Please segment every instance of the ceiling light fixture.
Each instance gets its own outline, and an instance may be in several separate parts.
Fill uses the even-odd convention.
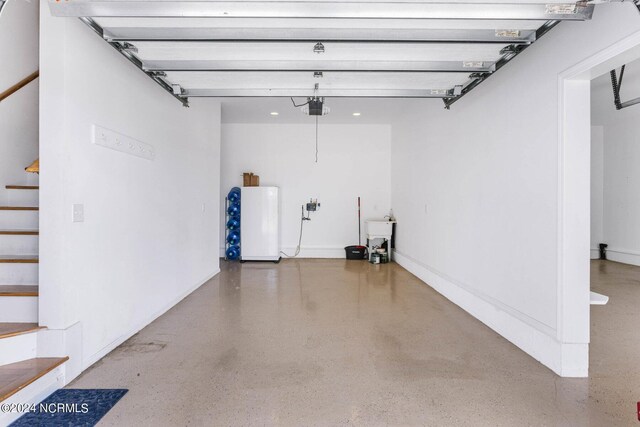
[[[280,113],[273,111],[275,112],[271,112],[270,115],[273,116],[278,116],[279,114]]]
[[[362,115],[361,114],[360,112],[355,112],[351,115],[358,117]]]

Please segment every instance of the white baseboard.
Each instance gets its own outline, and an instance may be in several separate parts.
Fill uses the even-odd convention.
[[[346,256],[344,247],[308,247],[302,246],[299,254],[296,258],[331,258],[344,259]],[[296,247],[287,247],[280,249],[286,253],[292,255],[295,253]]]
[[[606,253],[607,259],[613,261],[631,265],[640,266],[640,253],[631,250],[612,248],[607,248]]]
[[[295,258],[315,258],[338,259],[344,259],[346,256],[344,247],[324,247],[302,246],[299,255]],[[294,255],[297,247],[285,247],[280,250],[290,255]],[[221,248],[220,253],[224,255],[226,248]],[[287,257],[283,255],[283,259]]]
[[[590,259],[595,260],[600,258],[599,249],[595,249],[591,248],[590,251]]]
[[[194,291],[214,277],[221,271],[218,267],[214,272],[210,274],[204,279],[200,281],[179,295],[170,302],[166,304],[160,309],[148,316],[143,320],[137,323],[125,333],[94,354],[83,359],[83,363],[82,372],[105,356],[121,344],[141,330],[177,304]]]
[[[562,344],[556,338],[556,330],[547,326],[492,298],[455,281],[421,262],[399,252],[395,251],[395,261],[455,304],[463,309],[559,375],[566,377],[586,377],[588,373],[588,344]]]

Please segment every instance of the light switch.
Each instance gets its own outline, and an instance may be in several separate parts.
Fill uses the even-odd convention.
[[[72,219],[73,222],[84,222],[84,205],[82,204],[73,204],[73,208]]]

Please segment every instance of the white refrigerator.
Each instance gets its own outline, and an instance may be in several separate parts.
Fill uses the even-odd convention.
[[[241,242],[241,261],[280,261],[279,230],[279,187],[241,187],[241,224],[240,228]]]

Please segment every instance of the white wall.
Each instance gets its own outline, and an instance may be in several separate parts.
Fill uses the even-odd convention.
[[[602,129],[603,147],[603,172],[601,183],[603,195],[602,216],[603,223],[601,241],[608,244],[607,253],[608,259],[640,266],[640,172],[638,168],[640,161],[640,105],[629,107],[619,111],[615,109],[609,74],[592,81],[592,122]],[[621,98],[623,102],[640,96],[640,61],[634,61],[626,66],[621,93]],[[598,198],[597,194],[592,193],[592,198]]]
[[[311,124],[237,124],[229,123],[222,126],[222,199],[232,186],[242,186],[242,172],[251,171],[260,175],[261,184],[281,187],[281,246],[286,253],[293,254],[298,241],[300,225],[301,205],[316,197],[321,204],[321,211],[311,214],[312,220],[305,223],[300,257],[345,257],[344,247],[358,243],[357,196],[361,196],[363,245],[365,228],[364,219],[387,215],[390,207],[390,125],[376,125],[320,124],[318,163],[315,163],[315,126]]]
[[[598,5],[593,22],[563,23],[446,112],[440,103],[428,101],[409,102],[404,120],[392,127],[392,206],[398,220],[397,257],[399,262],[439,291],[556,372],[565,376],[586,376],[588,366],[588,317],[569,338],[558,321],[564,307],[559,297],[563,286],[559,269],[559,196],[562,183],[559,174],[560,155],[559,136],[559,74],[624,37],[640,30],[640,17],[632,4]],[[585,286],[582,314],[588,316],[588,282]],[[588,278],[588,247],[586,243],[584,250],[584,269]]]
[[[92,363],[158,316],[219,271],[219,219],[220,105],[214,101],[196,101],[187,109],[143,74],[78,20],[51,17],[44,1],[41,16],[41,209],[40,226],[41,232],[40,321],[61,338],[48,340],[58,352],[78,350],[70,362],[74,373]],[[92,124],[96,124],[153,145],[156,159],[150,161],[92,144]],[[72,204],[84,204],[84,223],[72,223]],[[66,348],[58,348],[62,339]],[[71,342],[81,336],[81,343]]]
[[[11,184],[38,183],[38,175],[25,173],[24,168],[38,157],[38,79],[0,103],[0,206],[9,203],[5,185]],[[0,93],[9,88],[37,70],[39,65],[38,48],[39,3],[34,0],[9,0],[0,16],[0,61],[2,71],[0,73]]]

